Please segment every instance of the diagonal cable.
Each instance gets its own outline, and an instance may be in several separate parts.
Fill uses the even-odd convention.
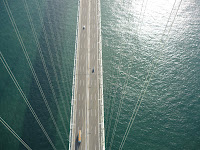
[[[23,91],[20,86],[18,82],[12,72],[6,61],[3,56],[2,52],[0,52],[0,58],[5,68],[9,74],[15,85],[23,98],[28,107],[32,114],[35,119],[43,132],[50,144],[54,150],[56,150],[56,149],[53,143],[45,129],[42,124],[37,115],[32,107]],[[6,7],[7,10],[7,7],[5,3],[4,1],[4,3]]]
[[[65,114],[67,119],[68,124],[69,122],[69,120],[67,110],[70,108],[66,109],[66,108],[64,100],[61,89],[61,86],[60,86],[57,74],[55,67],[55,64],[53,60],[53,56],[51,51],[50,48],[49,40],[48,39],[46,29],[45,27],[43,18],[42,18],[40,6],[38,2],[38,0],[35,0],[37,7],[37,8],[39,15],[40,22],[44,33],[45,40],[47,47],[48,52],[50,57],[51,64],[53,68],[54,73],[56,80],[56,81],[58,88],[59,92],[62,102],[64,109]],[[56,48],[54,43],[54,48],[56,52],[56,58],[57,56],[57,48]],[[65,128],[65,132],[67,133],[67,131]],[[52,31],[51,34],[53,37]],[[47,15],[48,17],[48,14]],[[53,40],[54,42],[54,39]],[[58,59],[57,60],[58,62]],[[61,70],[60,71],[61,73]]]
[[[56,32],[54,34],[53,29],[51,29],[52,28],[52,24],[50,19],[48,19],[50,27],[51,32],[52,34],[53,32],[52,37],[52,38],[55,42],[57,40],[58,44],[60,47],[60,48],[54,46],[56,51],[55,50],[56,59],[58,63],[58,67],[60,71],[60,74],[61,80],[63,84],[64,90],[64,94],[66,98],[67,104],[67,109],[69,113],[70,111],[70,105],[68,100],[67,99],[68,96],[67,95],[66,90],[67,92],[66,88],[67,90],[64,80],[64,76],[62,71],[65,71],[66,70],[64,66],[63,68],[61,64],[62,62],[60,61],[64,58],[62,58],[63,54],[61,50],[61,46],[62,48],[63,47],[61,43],[62,39],[61,41],[60,34],[58,32],[57,28],[55,28]],[[52,8],[54,11],[55,12],[54,4],[53,6],[52,4]],[[58,20],[54,20],[55,24],[57,21]],[[59,52],[61,56],[60,58],[59,56]],[[56,37],[55,35],[57,35],[57,38]]]
[[[152,77],[155,72],[158,61],[159,60],[161,56],[163,51],[162,50],[159,56],[157,61],[156,61],[152,71],[146,85],[146,87],[145,86],[142,87],[145,87],[144,91],[143,92],[143,96],[141,93],[138,99],[137,103],[133,112],[127,128],[121,143],[119,148],[120,150],[122,149],[125,142],[132,126],[136,116],[139,109],[144,96],[149,85],[150,81]],[[166,42],[164,42],[162,47],[160,48],[163,49],[164,49],[169,38],[169,34],[171,30],[171,29],[176,17],[181,4],[182,0],[180,2],[177,10],[171,25],[167,35],[167,40],[164,41]],[[164,32],[166,31],[167,25],[166,26]],[[170,18],[172,13],[171,12],[169,17]],[[176,0],[175,2],[173,7],[175,6]],[[161,43],[163,39],[161,37]],[[146,79],[148,78],[149,74],[148,75]],[[145,83],[143,84],[145,85]],[[169,19],[168,20],[169,22]],[[168,22],[167,23],[168,25]],[[164,36],[164,33],[163,34]],[[141,92],[142,94],[142,91]]]
[[[58,110],[59,115],[61,119],[61,121],[67,135],[68,135],[65,123],[64,122],[64,121],[61,111],[57,98],[55,92],[50,76],[44,59],[40,45],[37,35],[35,31],[35,29],[30,13],[26,0],[24,2],[24,3],[27,14],[31,27],[37,47],[40,54],[40,57],[42,61],[45,72],[48,79],[49,84],[52,92],[53,93],[53,97],[56,104],[56,106]],[[44,27],[42,22],[41,22],[43,29],[45,37],[45,40],[48,48],[47,48],[49,53],[51,54],[50,56],[51,62],[52,60],[52,56],[49,45],[48,39],[47,39],[45,27]],[[57,83],[58,83],[58,80],[57,75],[55,69],[54,62],[52,62],[52,64],[55,75]],[[60,89],[59,87],[58,85],[58,89]]]
[[[18,136],[18,134],[4,121],[0,116],[0,122],[12,133],[19,142],[22,142],[20,143],[24,145],[24,147],[25,147],[29,150],[33,150]]]
[[[42,62],[47,78],[52,91],[52,93],[56,94],[55,93],[55,92],[53,88],[53,87],[49,74],[44,58],[42,52],[40,45],[35,29],[30,13],[26,0],[23,0],[24,5],[26,13],[27,13],[28,19],[32,30],[33,36],[34,34],[34,39],[38,49]],[[59,128],[58,127],[52,112],[49,106],[48,102],[45,97],[45,96],[43,97],[47,108],[51,118],[53,122],[55,127],[60,139],[61,139],[61,141],[64,147],[65,147],[65,144],[60,132]],[[56,102],[57,106],[59,105]],[[63,124],[64,128],[66,127]]]
[[[111,150],[115,135],[116,129],[117,131],[117,127],[119,120],[119,118],[120,116],[123,103],[123,100],[125,96],[124,91],[126,91],[126,90],[130,76],[127,76],[129,77],[125,79],[125,83],[122,90],[122,96],[121,96],[118,108],[117,116],[115,120],[114,128],[112,134],[111,140],[109,148],[109,150]],[[140,20],[142,13],[143,12],[143,15],[142,17],[144,17],[144,14],[146,10],[146,5],[148,1],[148,0],[146,2],[144,12],[143,11],[143,10],[144,4],[144,0],[143,0],[141,9],[139,17],[139,21]],[[132,64],[130,63],[129,62],[128,68],[129,68],[128,73],[129,75],[132,67]],[[137,34],[139,30],[139,26],[143,25],[142,24],[142,23],[139,24],[138,22],[137,30]],[[133,57],[131,57],[131,62],[133,59]],[[143,19],[142,20],[143,22]]]

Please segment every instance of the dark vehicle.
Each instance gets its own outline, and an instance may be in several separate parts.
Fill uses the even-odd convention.
[[[92,73],[94,73],[94,67],[92,70]]]

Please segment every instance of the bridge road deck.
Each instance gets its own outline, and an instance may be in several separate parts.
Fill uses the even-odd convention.
[[[72,142],[72,150],[100,150],[99,133],[99,106],[98,95],[99,91],[98,70],[98,29],[97,4],[97,0],[80,0],[80,6],[78,31],[78,37],[77,58],[76,77],[77,79],[75,83],[76,107],[76,113],[75,115],[76,119],[75,127],[73,133],[75,133]],[[78,143],[77,139],[79,130],[82,132],[81,139],[81,143]],[[92,69],[95,71],[92,73]],[[85,26],[85,29],[82,27]]]

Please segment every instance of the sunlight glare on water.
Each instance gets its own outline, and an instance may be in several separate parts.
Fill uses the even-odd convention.
[[[111,144],[113,149],[119,149],[121,143],[139,96],[142,90],[146,77],[151,71],[152,62],[157,62],[157,66],[152,70],[155,72],[147,89],[146,94],[142,94],[143,100],[132,127],[130,130],[125,143],[123,149],[167,149],[198,149],[200,137],[199,127],[200,113],[198,108],[200,105],[199,101],[200,85],[200,70],[198,66],[200,66],[200,42],[199,38],[200,30],[200,5],[199,1],[163,0],[146,0],[142,1],[122,0],[102,0],[102,21],[103,43],[104,88],[105,114],[106,149],[109,149]],[[116,124],[117,126],[116,130],[113,129]]]
[[[103,67],[103,74],[105,121],[105,135],[106,149],[118,150],[122,143],[123,137],[126,137],[123,148],[126,150],[144,150],[148,149],[163,150],[200,150],[200,53],[200,0],[101,0],[102,37]],[[34,38],[24,5],[22,0],[18,1],[6,0],[0,2],[0,19],[1,23],[0,28],[0,49],[18,82],[34,109],[55,145],[58,150],[64,149],[50,117],[34,78],[17,37],[3,2],[7,1],[9,5],[27,51],[42,87],[66,145],[68,145],[68,140],[54,100],[53,93],[50,88]],[[59,82],[56,82],[56,78],[53,69],[45,40],[43,28],[40,21],[37,7],[35,1],[27,1],[41,48],[44,56],[55,93],[62,114],[65,114],[64,106],[61,101],[62,93],[70,104],[71,98],[75,45],[76,24],[78,0],[63,0],[59,1],[49,0],[44,1],[38,1],[41,8],[41,12],[47,32],[47,36],[50,48],[53,54],[53,59]],[[0,62],[0,115],[27,144],[33,149],[40,150],[50,150],[52,148],[33,117],[28,108],[1,61]],[[0,123],[0,149],[5,150],[20,150],[25,147]],[[132,117],[136,105],[141,95],[143,98],[134,121]],[[49,25],[48,14],[49,14],[56,40],[52,39],[51,30]],[[54,50],[54,43],[60,51],[57,59],[55,48]],[[68,112],[64,117],[65,123],[70,115]],[[148,76],[153,72],[151,80],[146,80]],[[129,121],[133,121],[133,125],[129,128]],[[66,127],[69,131],[69,124],[66,123]],[[144,89],[147,87],[146,93],[144,95]],[[61,86],[59,93],[59,83]],[[62,72],[64,77],[61,79]]]

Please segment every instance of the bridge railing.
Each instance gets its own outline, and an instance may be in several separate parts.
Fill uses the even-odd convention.
[[[100,78],[99,76],[100,84],[100,113],[99,111],[100,117],[99,123],[100,129],[100,148],[101,150],[105,150],[105,139],[104,122],[104,106],[103,89],[103,74],[102,57],[102,43],[101,26],[101,5],[100,0],[97,0],[97,2],[98,8],[97,6],[98,12],[98,18],[99,16],[98,21],[99,21],[98,24],[99,42],[98,40],[99,50],[99,58]]]
[[[99,42],[98,41],[99,49],[99,66],[100,72],[99,76],[100,84],[100,112],[99,110],[100,118],[99,122],[100,130],[100,148],[101,150],[105,150],[105,140],[104,123],[104,107],[103,90],[103,75],[102,58],[102,45],[101,28],[101,9],[100,0],[97,0],[98,4],[98,18],[99,16],[98,22],[99,20],[98,24]],[[76,28],[75,50],[74,59],[73,77],[72,92],[71,108],[70,125],[69,142],[69,150],[73,149],[72,148],[72,140],[74,136],[73,133],[73,128],[75,124],[75,115],[74,115],[76,111],[75,108],[75,86],[76,78],[77,56],[78,38],[78,32],[79,20],[80,0],[78,2],[77,23]]]
[[[77,56],[78,39],[78,32],[79,16],[80,4],[80,0],[78,0],[78,4],[77,19],[76,30],[75,45],[74,61],[73,76],[72,92],[71,107],[70,125],[69,141],[69,150],[71,150],[71,146],[73,137],[74,136],[73,133],[73,127],[75,123],[74,124],[75,120],[75,114],[74,116],[75,108],[75,86],[76,76]]]

